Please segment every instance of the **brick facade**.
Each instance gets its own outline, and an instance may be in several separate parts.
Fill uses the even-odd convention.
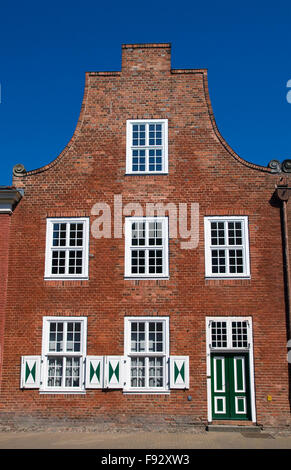
[[[53,162],[42,168],[14,175],[13,185],[24,190],[24,196],[10,219],[9,260],[0,418],[4,420],[34,419],[133,422],[161,422],[208,423],[208,410],[206,360],[206,317],[237,316],[252,318],[256,420],[257,424],[277,426],[290,424],[288,364],[286,360],[287,333],[280,203],[273,195],[280,176],[268,168],[249,163],[239,157],[222,138],[215,123],[209,97],[206,69],[171,70],[171,50],[168,44],[126,45],[122,47],[122,68],[120,72],[86,72],[85,92],[79,120],[73,137],[64,150]],[[86,390],[86,394],[40,394],[39,390],[19,389],[21,356],[42,354],[42,322],[44,316],[86,316],[88,321],[87,355],[124,355],[124,316],[169,317],[170,337],[170,354],[189,356],[190,372],[190,390],[171,390],[169,394],[139,395],[124,394],[121,390]],[[121,195],[123,205],[139,202],[143,207],[150,202],[199,204],[199,243],[196,249],[181,249],[182,237],[169,240],[169,280],[124,280],[124,238],[96,239],[90,234],[89,279],[80,281],[44,280],[47,217],[90,217],[91,226],[97,216],[90,213],[95,203],[104,202],[113,208],[114,195]],[[250,263],[251,279],[205,279],[204,252],[204,216],[244,215],[249,217]],[[169,173],[162,175],[125,175],[126,119],[168,119]],[[5,260],[1,267],[1,280],[7,261],[5,225],[1,220],[0,248]],[[3,307],[0,306],[1,326],[3,331]]]
[[[1,347],[0,354],[0,381],[1,379],[2,370],[3,348],[4,336],[5,314],[6,295],[7,291],[8,267],[9,238],[10,224],[10,215],[5,213],[0,215],[0,222],[1,226],[0,237],[0,248],[1,246],[0,255],[0,284],[1,288],[0,293],[0,343]]]

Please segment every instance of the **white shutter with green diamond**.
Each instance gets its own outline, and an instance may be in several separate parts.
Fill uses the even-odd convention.
[[[102,356],[87,356],[86,359],[86,388],[89,389],[94,389],[103,388],[104,376],[103,372],[104,366],[103,368],[104,357]]]
[[[170,356],[170,389],[189,389],[189,356]]]
[[[21,356],[21,374],[20,387],[23,388],[35,389],[40,387],[40,372],[41,356]]]
[[[104,388],[119,389],[123,389],[124,385],[124,377],[123,373],[124,367],[124,356],[105,356],[104,367]]]

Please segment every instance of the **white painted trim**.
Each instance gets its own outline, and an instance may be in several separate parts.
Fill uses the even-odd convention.
[[[238,393],[244,393],[246,392],[245,373],[245,357],[243,356],[235,356],[234,359],[234,376],[235,392]],[[241,360],[242,362],[242,371],[243,385],[243,389],[241,390],[240,391],[237,387],[237,360]]]
[[[31,389],[36,389],[40,387],[41,364],[41,356],[39,355],[34,355],[30,356],[22,356],[21,359],[21,365],[20,384],[20,388]],[[35,363],[36,370],[35,375],[35,380],[34,382],[30,381],[25,382],[25,380],[26,364],[30,364],[28,363]],[[31,371],[31,366],[30,369]]]
[[[208,422],[212,422],[212,406],[211,383],[211,353],[218,350],[210,348],[211,340],[211,330],[209,326],[211,321],[248,321],[249,337],[249,346],[248,350],[244,349],[239,349],[242,351],[248,352],[249,356],[249,374],[251,409],[251,421],[255,423],[256,421],[255,387],[254,368],[253,340],[252,317],[245,317],[213,316],[209,317],[209,316],[205,318],[206,332],[206,362],[207,384],[207,392],[208,408],[207,406],[208,414]],[[220,349],[220,351],[226,352],[228,351],[235,352],[239,350],[236,347],[229,349]]]
[[[125,217],[125,260],[124,262],[125,268],[124,279],[154,279],[156,280],[161,279],[169,279],[169,222],[168,217]],[[145,260],[145,268],[146,272],[143,274],[131,273],[131,250],[136,248],[137,249],[145,249],[146,252],[151,249],[159,249],[163,251],[163,273],[151,274],[153,273],[148,273],[148,264]],[[151,222],[161,222],[163,234],[162,233],[163,241],[163,245],[160,247],[149,247],[149,245],[132,247],[131,242],[131,238],[132,232],[131,228],[133,223],[137,223],[138,222],[146,222],[146,240],[148,237],[148,224]]]
[[[70,393],[79,393],[85,391],[85,375],[87,348],[87,317],[71,316],[70,317],[64,316],[43,316],[43,323],[42,338],[41,373],[40,392],[53,393],[61,393],[65,394]],[[48,369],[48,357],[80,357],[80,387],[47,387]],[[68,352],[64,351],[60,352],[49,352],[49,324],[52,322],[81,322],[81,352]]]
[[[95,356],[89,355],[91,356],[86,356],[86,360],[85,379],[85,388],[88,389],[102,389],[104,385],[104,356]],[[98,380],[94,378],[90,383],[90,365],[93,364],[96,369],[96,363],[100,365],[100,380],[98,384]]]
[[[14,211],[12,210],[13,204],[11,203],[7,203],[1,202],[0,207],[0,214],[10,214]]]
[[[174,356],[170,355],[169,357],[170,371],[170,388],[173,389],[189,389],[189,356]],[[179,381],[175,382],[174,379],[174,375],[175,363],[180,363],[180,370],[181,368],[181,363],[184,364],[184,368],[185,376],[184,383],[183,381],[179,382]]]
[[[159,174],[168,174],[168,119],[138,119],[136,120],[132,119],[126,121],[126,174],[139,175],[143,175],[148,174],[152,175]],[[163,146],[160,146],[163,148],[162,155],[163,153],[162,163],[163,171],[149,171],[148,166],[147,157],[146,160],[146,172],[136,171],[132,171],[132,157],[131,153],[132,141],[132,124],[162,124]],[[145,149],[149,147],[148,142],[146,142]],[[147,135],[146,136],[146,140],[148,140]],[[141,146],[140,149],[144,149]]]
[[[208,279],[250,279],[250,262],[249,239],[248,216],[204,216],[204,231],[205,253],[205,278]],[[219,222],[232,221],[242,221],[242,232],[243,244],[241,248],[243,251],[244,269],[244,273],[212,273],[211,252],[211,222],[215,221]],[[224,246],[220,245],[217,245],[217,249],[223,249]],[[228,251],[230,245],[225,245]],[[233,248],[237,247],[234,244]]]
[[[226,412],[226,397],[222,397],[218,396],[219,397],[214,397],[214,410],[215,414],[225,414]],[[223,402],[223,409],[222,411],[218,411],[217,406],[217,402],[218,400],[222,400]]]
[[[124,356],[119,356],[115,355],[113,356],[104,356],[104,387],[102,388],[109,389],[123,389],[124,385]],[[113,379],[110,383],[109,376],[109,367],[110,363],[114,363],[115,365],[114,372],[112,376]],[[116,376],[115,371],[117,367],[118,365],[119,367],[119,378],[118,380],[114,380],[114,374],[116,378]]]
[[[241,397],[236,396],[235,399],[235,410],[236,414],[238,414],[245,415],[247,411],[246,404],[246,398],[245,396]],[[238,408],[238,400],[243,400],[244,404],[244,409],[243,411],[239,411]]]
[[[143,394],[148,393],[156,394],[169,392],[169,317],[147,316],[148,317],[138,316],[124,317],[124,362],[125,360],[124,369],[124,393],[130,392],[131,393],[139,393]],[[131,387],[130,382],[130,361],[131,357],[142,357],[146,358],[151,357],[162,357],[164,360],[164,387]],[[165,350],[161,352],[154,352],[152,353],[147,351],[143,353],[139,353],[131,352],[131,331],[130,324],[134,322],[164,322],[164,344]],[[147,340],[146,335],[145,337],[145,343]]]
[[[51,217],[47,218],[46,239],[45,264],[45,269],[44,280],[89,280],[89,242],[90,222],[89,217]],[[83,259],[82,274],[51,274],[52,262],[52,249],[53,227],[54,223],[84,223],[84,247],[75,247],[83,252]],[[64,247],[64,251],[67,251],[67,247]]]
[[[214,361],[214,392],[219,393],[225,393],[225,357],[223,356],[215,356]],[[222,360],[222,390],[218,390],[217,387],[217,378],[216,361],[218,360]]]

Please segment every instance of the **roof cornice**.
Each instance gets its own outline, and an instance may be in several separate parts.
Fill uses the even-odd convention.
[[[21,199],[23,194],[22,195],[22,191],[12,187],[0,187],[0,214],[11,214],[18,203]]]

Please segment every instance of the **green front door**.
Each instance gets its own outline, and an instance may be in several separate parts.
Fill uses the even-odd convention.
[[[250,397],[249,374],[249,359],[248,354],[241,354],[230,353],[226,354],[213,354],[211,357],[211,383],[212,405],[212,415],[213,419],[231,419],[248,420],[251,418],[250,409]]]

